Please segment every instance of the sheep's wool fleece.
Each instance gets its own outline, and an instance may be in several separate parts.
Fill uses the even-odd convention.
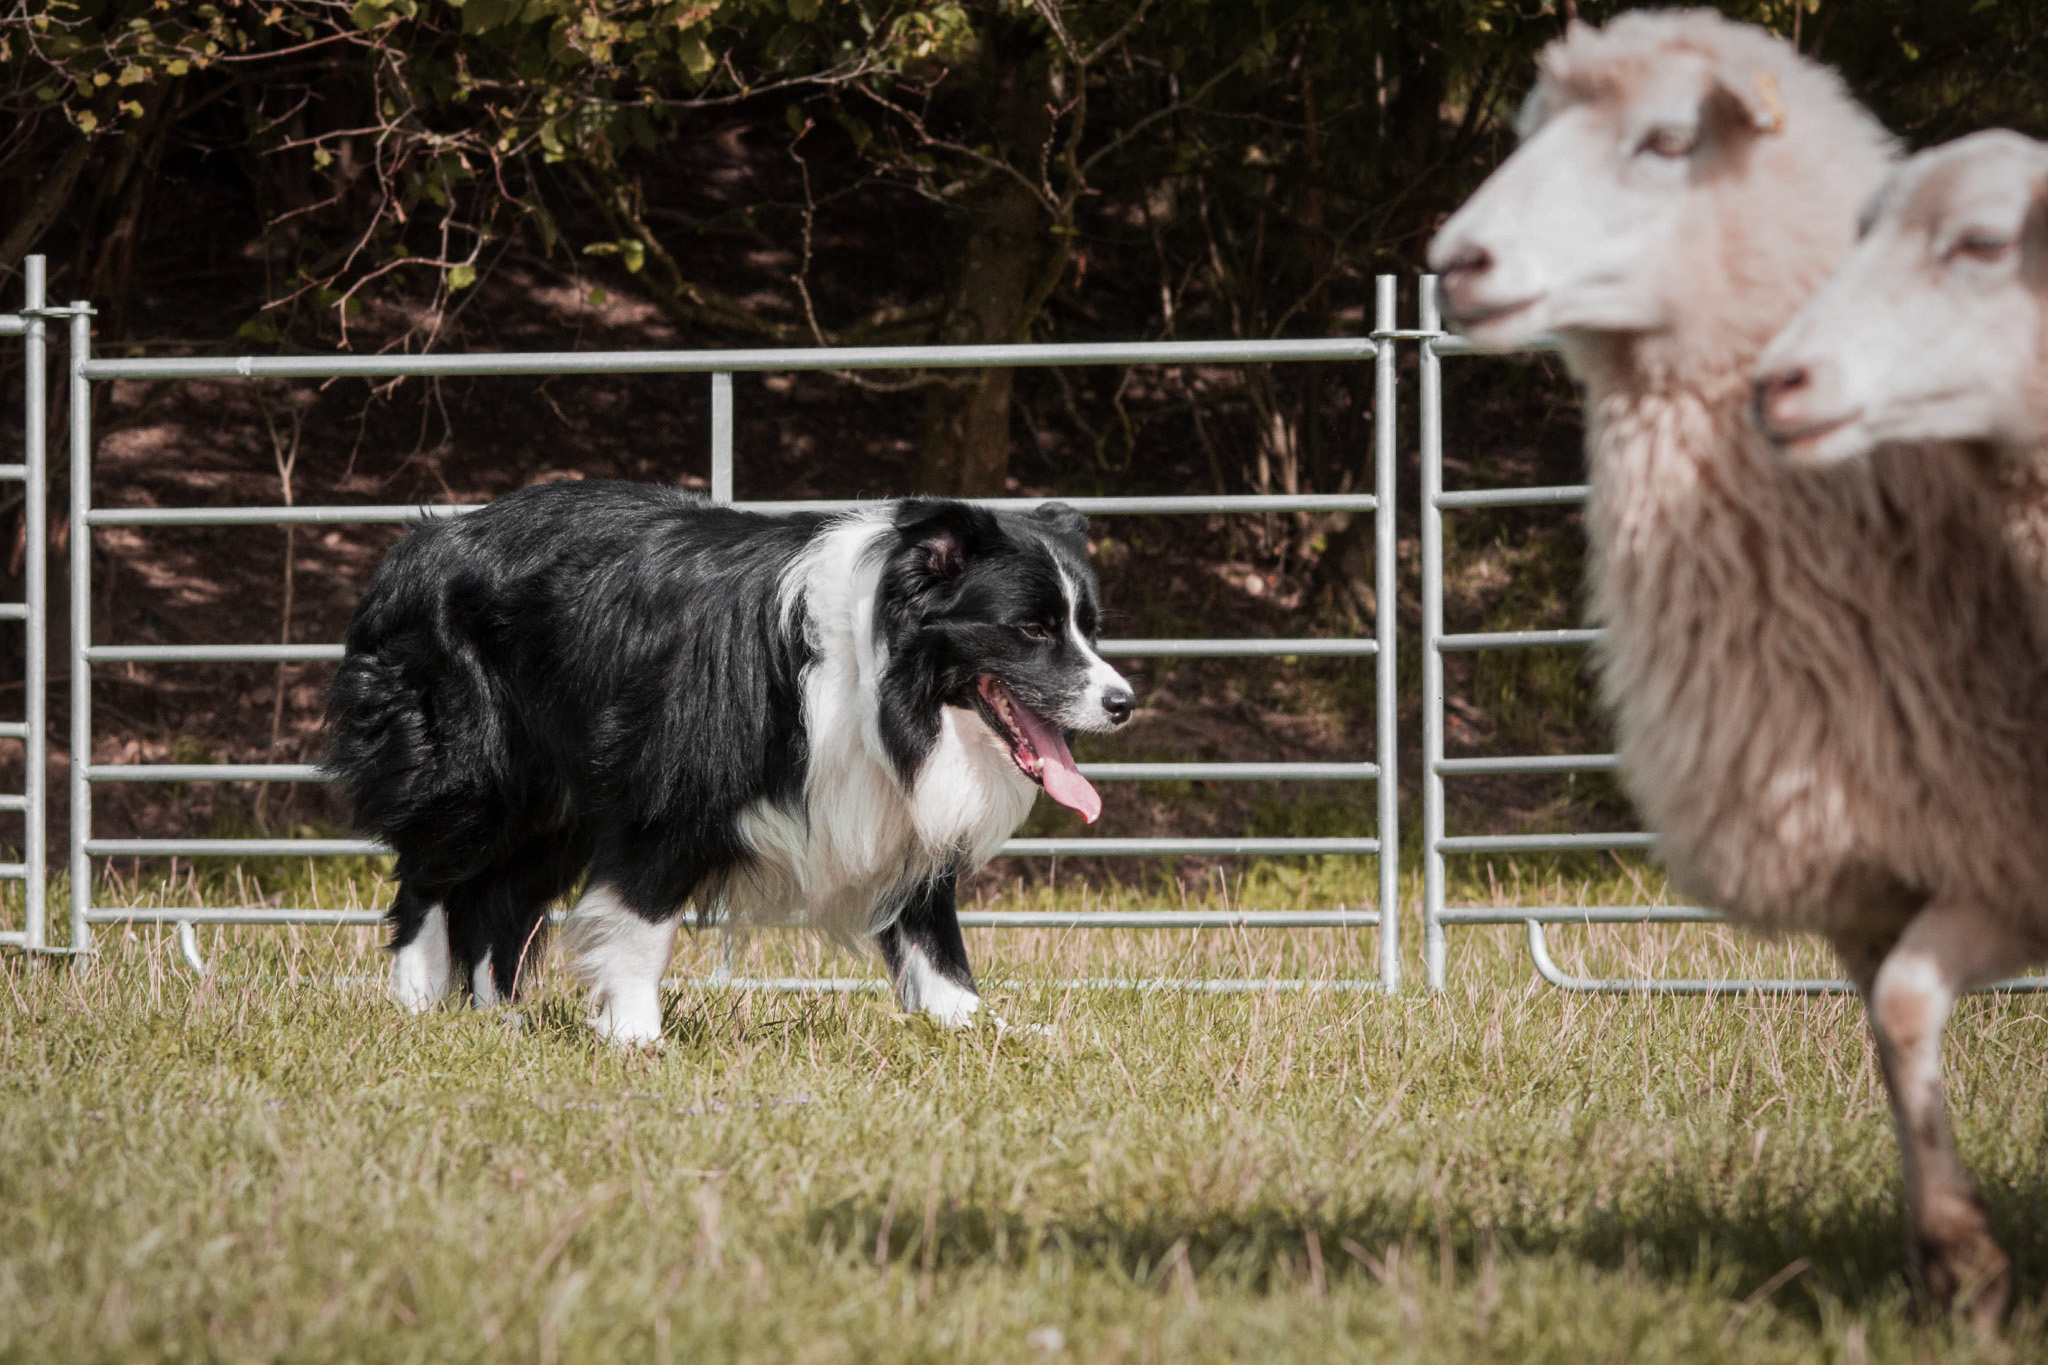
[[[1613,97],[1626,82],[1653,77],[1658,45],[1715,51],[1725,43],[1738,70],[1773,67],[1788,109],[1785,132],[1762,140],[1744,168],[1716,184],[1717,202],[1689,240],[1687,270],[1701,305],[1665,332],[1621,338],[1566,338],[1567,358],[1589,387],[1591,609],[1608,634],[1598,656],[1602,693],[1616,719],[1621,766],[1679,888],[1755,928],[1850,935],[1931,901],[1971,900],[2017,921],[2039,922],[2048,905],[2048,659],[1994,501],[1922,451],[1881,452],[1873,460],[1811,471],[1785,465],[1745,424],[1748,365],[1850,247],[1859,202],[1885,172],[1889,144],[1831,75],[1757,33],[1705,15],[1627,15],[1598,32],[1580,29],[1545,56],[1545,79],[1568,73],[1576,87],[1559,99]],[[1604,94],[1593,73],[1605,58],[1620,72]]]

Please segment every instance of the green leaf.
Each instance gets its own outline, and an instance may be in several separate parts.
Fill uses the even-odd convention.
[[[480,34],[513,21],[517,18],[523,0],[467,0],[462,7],[462,29],[465,34]]]
[[[351,11],[351,20],[359,30],[368,30],[376,27],[388,17],[388,7],[384,0],[357,0]]]
[[[591,307],[604,307],[609,301],[608,292],[600,286],[591,288],[588,297],[588,301]]]
[[[118,76],[119,85],[125,86],[143,83],[149,79],[149,73],[146,68],[135,64],[130,64],[123,67]]]
[[[242,324],[237,330],[237,337],[266,345],[276,345],[279,336],[273,327],[257,319],[250,319]]]
[[[715,64],[715,58],[701,35],[693,31],[684,34],[678,41],[677,53],[686,70],[693,79],[701,81],[709,74]]]
[[[623,240],[619,243],[620,253],[628,272],[637,274],[645,264],[645,244],[638,240]]]
[[[470,287],[476,281],[477,273],[473,265],[465,263],[450,268],[447,273],[447,285],[451,293]]]

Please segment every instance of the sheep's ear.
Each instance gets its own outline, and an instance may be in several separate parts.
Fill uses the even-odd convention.
[[[1760,136],[1775,135],[1786,131],[1787,115],[1776,71],[1765,68],[1746,73],[1725,72],[1715,81],[1708,98],[1709,106],[1718,105],[1749,131]]]

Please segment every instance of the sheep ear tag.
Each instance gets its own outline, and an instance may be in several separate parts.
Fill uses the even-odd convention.
[[[1753,82],[1756,104],[1753,119],[1758,132],[1768,135],[1781,133],[1786,126],[1787,116],[1776,73],[1768,69],[1756,72]]]

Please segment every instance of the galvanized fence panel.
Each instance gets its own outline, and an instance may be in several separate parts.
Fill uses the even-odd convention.
[[[71,624],[71,875],[73,942],[87,944],[91,924],[146,922],[177,925],[187,954],[199,966],[191,927],[198,924],[375,924],[376,911],[180,906],[141,909],[93,904],[94,859],[121,856],[321,857],[385,853],[381,843],[356,839],[99,838],[92,828],[92,788],[106,782],[321,781],[324,775],[309,764],[104,764],[93,761],[92,677],[95,665],[122,663],[326,662],[342,657],[340,644],[93,645],[90,540],[95,527],[322,524],[406,522],[473,510],[464,506],[316,506],[105,509],[92,504],[91,385],[121,379],[367,378],[587,374],[706,374],[710,379],[712,500],[758,511],[840,510],[861,504],[837,500],[737,501],[733,497],[734,373],[1042,366],[1373,362],[1375,374],[1373,493],[1063,498],[1092,516],[1335,511],[1373,513],[1377,619],[1374,635],[1351,637],[1102,640],[1101,652],[1112,657],[1372,657],[1376,666],[1375,760],[1334,763],[1110,763],[1081,765],[1086,776],[1107,781],[1200,780],[1373,782],[1378,790],[1373,833],[1323,838],[1012,838],[1002,850],[1010,856],[1339,855],[1377,858],[1378,903],[1374,909],[1098,912],[967,911],[959,917],[969,926],[1108,928],[1283,927],[1376,928],[1377,972],[1370,980],[1322,982],[1210,982],[1202,989],[1397,987],[1399,981],[1396,744],[1395,339],[1416,335],[1395,330],[1395,280],[1377,281],[1375,330],[1369,337],[1304,340],[751,350],[293,357],[94,358],[87,315],[71,316]],[[1038,499],[983,499],[987,506],[1029,507]]]
[[[0,794],[0,811],[20,813],[23,821],[20,862],[0,863],[0,880],[18,880],[23,886],[24,910],[21,929],[0,931],[0,945],[50,953],[47,919],[45,792],[46,788],[46,566],[47,322],[66,311],[46,307],[46,258],[31,255],[23,260],[24,302],[19,314],[0,315],[0,336],[20,337],[23,347],[23,456],[21,464],[0,463],[0,482],[20,482],[23,488],[23,600],[0,604],[0,620],[23,622],[24,697],[20,721],[0,721],[0,740],[23,745],[23,785],[21,793]]]
[[[1420,287],[1419,432],[1421,459],[1423,805],[1424,937],[1425,979],[1429,991],[1446,988],[1448,928],[1461,925],[1522,924],[1534,969],[1548,983],[1573,992],[1691,995],[1757,994],[1803,995],[1851,991],[1851,982],[1829,978],[1643,978],[1578,976],[1560,968],[1550,952],[1546,925],[1634,924],[1661,925],[1723,922],[1722,914],[1694,906],[1447,906],[1447,856],[1654,849],[1655,835],[1645,832],[1556,833],[1529,835],[1451,835],[1446,832],[1445,779],[1470,775],[1611,772],[1618,766],[1615,754],[1447,758],[1444,655],[1455,652],[1542,647],[1585,647],[1600,638],[1598,629],[1559,629],[1450,633],[1443,630],[1444,514],[1468,509],[1579,506],[1591,491],[1584,485],[1453,491],[1443,488],[1444,418],[1441,358],[1480,354],[1463,339],[1441,330],[1435,277],[1423,276]],[[2048,977],[2025,977],[1999,983],[1991,990],[2048,990]]]

